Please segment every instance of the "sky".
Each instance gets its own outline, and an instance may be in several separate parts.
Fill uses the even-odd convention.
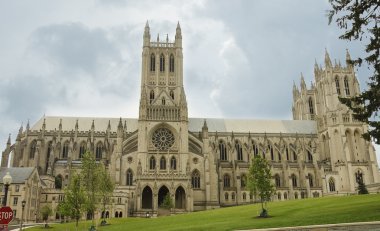
[[[302,72],[309,87],[314,78],[313,73],[314,63],[323,64],[326,48],[332,59],[345,63],[346,48],[350,51],[352,58],[364,56],[363,42],[349,42],[337,39],[342,32],[333,24],[329,26],[326,12],[330,7],[327,0],[254,0],[193,0],[154,1],[102,0],[45,0],[23,1],[5,0],[0,2],[0,119],[0,149],[4,150],[9,133],[13,144],[21,125],[25,126],[28,120],[31,126],[43,116],[53,116],[137,118],[138,112],[141,69],[142,39],[145,23],[149,21],[153,41],[158,34],[164,39],[168,33],[169,40],[174,40],[176,26],[179,21],[182,29],[184,64],[184,82],[190,117],[211,118],[240,118],[292,120],[292,90],[293,82],[299,85]],[[369,73],[365,67],[356,70],[361,89],[365,89]],[[379,160],[380,149],[376,146]]]

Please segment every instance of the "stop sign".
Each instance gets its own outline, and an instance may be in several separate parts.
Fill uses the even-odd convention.
[[[11,208],[6,206],[7,207],[1,207],[0,210],[0,224],[9,224],[9,223],[13,218],[13,212]]]

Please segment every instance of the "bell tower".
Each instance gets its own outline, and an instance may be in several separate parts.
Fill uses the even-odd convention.
[[[186,195],[191,195],[189,165],[191,159],[189,153],[188,111],[186,98],[183,83],[183,69],[182,36],[180,24],[177,24],[174,41],[169,39],[169,35],[163,36],[157,35],[156,39],[152,41],[148,21],[144,27],[141,80],[141,93],[138,124],[137,158],[136,162],[140,166],[136,176],[137,190],[137,209],[152,209],[156,211],[166,195],[170,195],[179,207],[188,211],[192,211],[192,203]],[[168,186],[168,176],[170,176],[170,183]]]
[[[169,41],[169,36],[167,35],[163,42],[158,34],[156,41],[151,41],[150,27],[147,21],[145,26],[143,38],[142,68],[141,85],[141,93],[139,115],[139,120],[148,120],[183,121],[187,121],[188,117],[187,103],[183,85],[183,66],[182,43],[182,35],[179,22],[177,25],[175,37],[174,41]]]

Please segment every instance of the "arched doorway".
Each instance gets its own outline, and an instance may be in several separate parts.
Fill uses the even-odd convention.
[[[164,199],[167,194],[169,194],[169,191],[167,187],[166,186],[162,186],[159,190],[158,195],[158,205],[160,208],[163,203]]]
[[[179,186],[176,191],[175,196],[175,208],[181,209],[185,209],[186,207],[186,200],[185,191],[182,186]]]
[[[152,209],[153,205],[152,207],[152,200],[153,196],[152,195],[152,191],[150,187],[148,186],[147,186],[143,189],[142,196],[142,208],[145,209]]]

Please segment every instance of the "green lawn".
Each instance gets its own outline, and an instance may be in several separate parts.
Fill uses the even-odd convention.
[[[109,219],[110,226],[96,228],[100,231],[135,230],[141,231],[150,230],[158,231],[163,230],[225,230],[246,229],[276,227],[296,226],[305,225],[338,223],[364,221],[375,221],[380,220],[380,194],[374,195],[364,195],[354,196],[332,197],[277,202],[269,203],[269,214],[273,217],[264,219],[256,218],[260,210],[259,204],[225,208],[179,215],[147,219],[141,218]],[[53,224],[51,230],[75,230],[73,222],[68,224],[60,225]],[[82,222],[77,230],[88,230],[89,223]],[[40,227],[27,230],[37,230],[41,231]]]

